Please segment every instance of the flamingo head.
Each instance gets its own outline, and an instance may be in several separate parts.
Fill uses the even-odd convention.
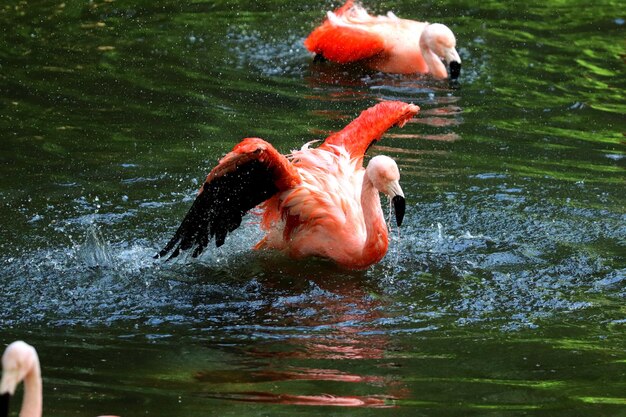
[[[10,344],[6,349],[2,357],[2,378],[0,381],[0,395],[5,396],[13,396],[17,386],[29,373],[38,368],[38,357],[36,351],[33,347],[22,341],[17,341]]]
[[[366,174],[376,189],[385,194],[391,199],[394,209],[397,225],[401,227],[405,211],[405,200],[404,195],[399,183],[400,175],[398,167],[394,160],[384,155],[380,155],[372,158],[369,163],[366,170]]]
[[[448,77],[452,80],[456,80],[459,77],[461,68],[461,60],[459,55],[455,48],[456,46],[456,40],[454,34],[447,26],[437,23],[432,24],[428,24],[423,31],[420,40],[420,47],[432,73],[435,77],[443,79]],[[448,66],[447,70],[444,62]]]

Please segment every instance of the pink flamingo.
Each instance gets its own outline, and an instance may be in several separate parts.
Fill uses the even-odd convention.
[[[393,125],[402,126],[420,110],[416,105],[390,101],[380,103],[364,111],[341,131],[331,135],[317,148],[310,148],[308,143],[288,156],[281,155],[270,143],[258,138],[247,138],[234,147],[210,173],[186,216],[173,237],[156,257],[162,257],[172,251],[170,258],[178,256],[181,251],[194,247],[193,256],[199,255],[213,236],[218,247],[223,245],[226,235],[240,226],[244,214],[257,205],[263,211],[261,225],[266,234],[254,248],[277,249],[294,258],[316,256],[331,259],[341,266],[352,269],[363,269],[383,258],[388,248],[388,233],[380,203],[379,191],[389,196],[394,206],[397,225],[401,225],[405,208],[404,196],[399,183],[399,169],[391,158],[382,155],[372,158],[366,169],[362,168],[366,150]]]
[[[42,383],[40,365],[36,349],[22,341],[17,341],[10,344],[6,349],[2,357],[2,378],[0,382],[0,417],[8,417],[9,398],[14,394],[18,384],[24,380],[24,392],[20,417],[40,417],[42,414]]]
[[[19,417],[41,417],[43,400],[42,391],[42,382],[40,364],[36,349],[32,346],[22,341],[16,341],[7,346],[2,357],[2,378],[0,381],[0,417],[8,417],[9,403],[10,397],[14,395],[16,389],[20,382],[24,381],[24,392],[21,409]],[[118,417],[116,416],[99,416],[102,417]]]
[[[383,72],[407,74],[412,73],[432,74],[436,79],[458,79],[461,67],[461,60],[455,48],[456,40],[451,30],[443,24],[422,22],[398,18],[391,11],[385,16],[372,16],[361,6],[354,4],[353,0],[348,0],[345,4],[334,12],[327,12],[327,19],[308,36],[304,43],[307,49],[316,54],[316,60],[325,59],[343,64],[359,62],[370,68]],[[442,60],[450,66],[449,74]]]

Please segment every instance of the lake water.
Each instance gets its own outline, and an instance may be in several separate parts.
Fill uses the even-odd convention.
[[[625,8],[623,1],[402,1],[364,2],[371,11],[448,24],[456,34],[463,67],[458,86],[418,76],[394,76],[313,64],[301,41],[336,3],[260,1],[4,1],[0,13],[0,344],[22,338],[38,348],[43,367],[45,416],[92,416],[111,413],[127,416],[317,416],[321,414],[369,416],[626,416],[626,162]],[[151,259],[172,235],[209,169],[244,136],[263,136],[284,153],[338,129],[382,98],[418,103],[422,113],[402,129],[393,128],[370,153],[391,155],[400,164],[408,211],[402,228],[394,230],[387,258],[363,272],[344,271],[323,260],[292,261],[276,253],[248,250],[261,236],[252,217],[221,248],[208,250],[199,260],[182,259],[168,264]]]

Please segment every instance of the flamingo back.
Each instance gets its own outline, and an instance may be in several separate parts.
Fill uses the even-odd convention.
[[[343,148],[337,148],[336,153],[323,149],[310,149],[306,146],[301,150],[293,152],[291,158],[302,180],[301,184],[274,197],[265,204],[262,226],[268,233],[266,237],[257,247],[267,247],[277,249],[288,249],[290,255],[297,257],[312,256],[353,259],[361,254],[366,235],[366,229],[362,214],[361,199],[361,189],[364,172],[359,160],[352,158]]]

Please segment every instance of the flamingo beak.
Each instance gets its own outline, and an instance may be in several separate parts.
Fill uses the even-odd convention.
[[[454,81],[455,80],[457,80],[460,75],[461,67],[461,63],[456,61],[452,61],[449,65],[449,69],[450,79]]]
[[[445,60],[449,66],[449,76],[451,80],[456,80],[460,76],[461,66],[461,61],[460,57],[458,53],[454,48],[451,48],[446,51],[445,56]]]
[[[402,223],[404,217],[406,205],[403,191],[402,190],[398,181],[391,181],[385,193],[391,200],[393,207],[396,219],[397,226],[400,227]]]
[[[404,216],[406,207],[405,198],[401,195],[395,195],[392,199],[392,203],[396,219],[397,225],[399,227],[401,226]]]
[[[8,417],[9,413],[9,401],[11,397],[11,394],[7,392],[7,393],[0,395],[0,417]]]

